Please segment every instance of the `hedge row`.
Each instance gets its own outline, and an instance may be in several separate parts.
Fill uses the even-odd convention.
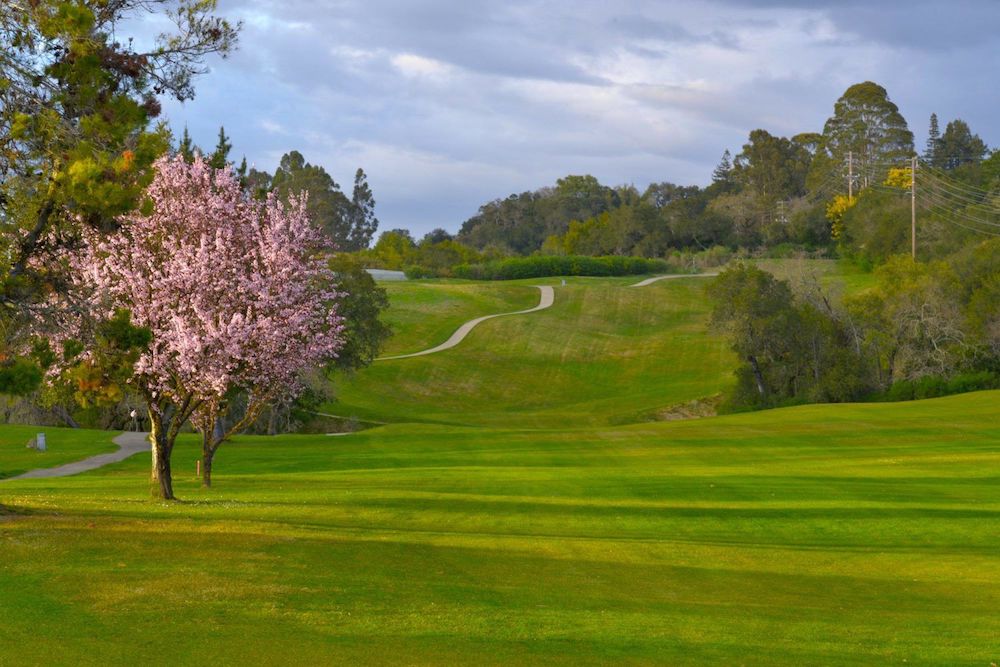
[[[677,272],[676,268],[664,260],[616,256],[598,257],[576,256],[533,256],[511,258],[480,264],[464,264],[453,267],[453,275],[458,278],[477,280],[507,280],[556,276],[619,276]]]

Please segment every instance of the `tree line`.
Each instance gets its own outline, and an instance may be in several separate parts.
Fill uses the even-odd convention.
[[[447,240],[442,253],[464,262],[476,257],[455,243],[493,259],[521,255],[609,255],[666,258],[680,254],[731,251],[764,254],[793,249],[820,255],[850,257],[871,267],[908,248],[910,202],[906,187],[891,187],[885,183],[892,170],[907,169],[915,152],[913,132],[883,86],[869,81],[850,86],[836,102],[821,131],[806,131],[787,138],[762,129],[754,129],[735,155],[726,149],[707,186],[654,183],[642,191],[630,185],[606,186],[590,175],[566,176],[554,185],[490,201],[464,222],[455,237],[412,241],[407,258],[399,262],[407,232],[377,246],[367,259],[378,265],[423,265],[447,276],[439,257],[433,266],[422,264],[435,260],[428,246]],[[961,118],[949,121],[941,133],[937,116],[932,114],[919,177],[936,178],[919,199],[918,241],[925,257],[942,259],[963,245],[984,237],[1000,219],[990,196],[1000,185],[1000,153],[992,152]],[[985,207],[969,200],[970,194],[982,193]],[[988,224],[967,225],[970,217]]]

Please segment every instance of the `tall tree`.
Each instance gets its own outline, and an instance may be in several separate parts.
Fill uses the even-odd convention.
[[[912,156],[914,151],[913,136],[898,108],[889,98],[887,91],[876,83],[868,81],[850,86],[835,104],[834,113],[826,122],[823,133],[824,148],[829,160],[816,163],[827,169],[831,169],[836,173],[828,173],[823,177],[846,176],[849,152],[855,173],[859,175],[859,182],[864,187],[880,181],[890,165],[898,165]]]
[[[980,137],[972,133],[967,123],[959,118],[948,123],[940,139],[934,165],[946,169],[953,169],[964,164],[980,162],[987,152],[987,147]]]
[[[322,250],[325,243],[310,222],[302,200],[294,198],[288,207],[272,195],[264,202],[247,198],[231,170],[214,170],[199,157],[189,166],[180,156],[157,161],[157,175],[148,190],[151,211],[125,215],[120,233],[108,238],[93,237],[82,261],[84,286],[102,313],[109,308],[128,309],[132,324],[149,332],[151,341],[134,366],[131,382],[144,396],[149,412],[153,456],[152,479],[155,496],[173,499],[170,459],[177,434],[188,419],[203,433],[203,460],[210,480],[213,454],[225,439],[254,420],[262,407],[279,396],[296,393],[301,372],[330,361],[342,344],[343,320],[337,311],[335,279]],[[251,397],[245,415],[226,432],[216,434],[215,425],[228,408],[227,397],[234,389]]]
[[[733,165],[730,151],[726,148],[718,164],[713,171],[712,178],[713,183],[729,184],[732,179],[732,173]]]
[[[150,129],[149,122],[160,114],[159,96],[192,99],[194,78],[204,71],[205,58],[212,53],[226,54],[235,46],[238,27],[214,15],[215,0],[141,1],[131,0],[34,0],[0,3],[0,218],[8,231],[0,237],[0,315],[4,331],[16,341],[25,322],[42,296],[61,289],[65,274],[56,258],[60,248],[77,244],[84,229],[111,230],[118,216],[135,208],[152,176],[152,162],[168,148],[168,135],[162,127]],[[128,27],[143,24],[150,13],[176,24],[175,32],[162,34],[150,50],[140,51],[120,36]],[[9,360],[9,341],[0,340],[0,353]]]
[[[197,149],[194,145],[187,126],[185,126],[180,141],[179,141],[176,153],[184,158],[184,160],[189,163],[193,163]]]
[[[216,169],[222,169],[226,167],[228,163],[228,157],[232,147],[229,137],[226,135],[224,127],[220,126],[218,138],[216,146],[208,160],[210,166]]]
[[[769,206],[779,199],[786,199],[798,196],[804,193],[806,175],[810,164],[810,155],[805,149],[787,138],[774,136],[761,128],[750,132],[749,141],[735,160],[735,177],[753,192],[761,204]]]
[[[351,251],[364,249],[368,247],[378,227],[379,222],[375,215],[375,200],[372,192],[368,184],[365,172],[359,167],[355,174],[351,205],[349,212],[349,225],[348,242],[342,249]]]
[[[936,157],[939,151],[939,146],[941,138],[938,119],[936,113],[932,113],[930,117],[928,135],[923,156],[925,160],[936,166]]]
[[[271,189],[281,200],[287,202],[303,193],[307,193],[309,214],[314,223],[319,226],[339,249],[352,247],[350,217],[351,201],[345,196],[340,187],[322,166],[309,164],[299,151],[291,151],[283,156],[270,184]]]

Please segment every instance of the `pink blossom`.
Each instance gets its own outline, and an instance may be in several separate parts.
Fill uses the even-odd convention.
[[[333,301],[339,296],[326,260],[331,249],[308,218],[304,198],[292,200],[287,206],[272,196],[262,202],[246,197],[230,170],[215,170],[198,157],[192,165],[179,158],[163,158],[156,163],[157,175],[146,193],[154,209],[148,215],[137,211],[123,218],[120,232],[108,237],[92,237],[80,263],[80,279],[94,296],[94,306],[130,309],[133,323],[152,331],[152,344],[134,366],[134,382],[149,394],[170,400],[218,403],[232,388],[272,397],[295,394],[301,374],[334,358],[343,344],[343,321]]]

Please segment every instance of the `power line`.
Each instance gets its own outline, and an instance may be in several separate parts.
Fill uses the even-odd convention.
[[[967,230],[994,237],[1000,236],[1000,232],[996,232],[976,227],[974,227],[954,219],[954,213],[929,200],[923,199],[918,193],[917,198],[921,202],[933,216],[933,220],[957,226]]]
[[[923,170],[929,173],[958,190],[964,191],[970,194],[993,195],[995,191],[985,189],[956,179],[945,172],[929,165],[923,165]]]
[[[970,221],[990,226],[1000,227],[1000,223],[980,218],[970,215],[966,212],[957,210],[950,206],[952,202],[924,190],[920,195],[930,201],[932,201],[937,205],[949,211],[953,215],[964,218]]]

